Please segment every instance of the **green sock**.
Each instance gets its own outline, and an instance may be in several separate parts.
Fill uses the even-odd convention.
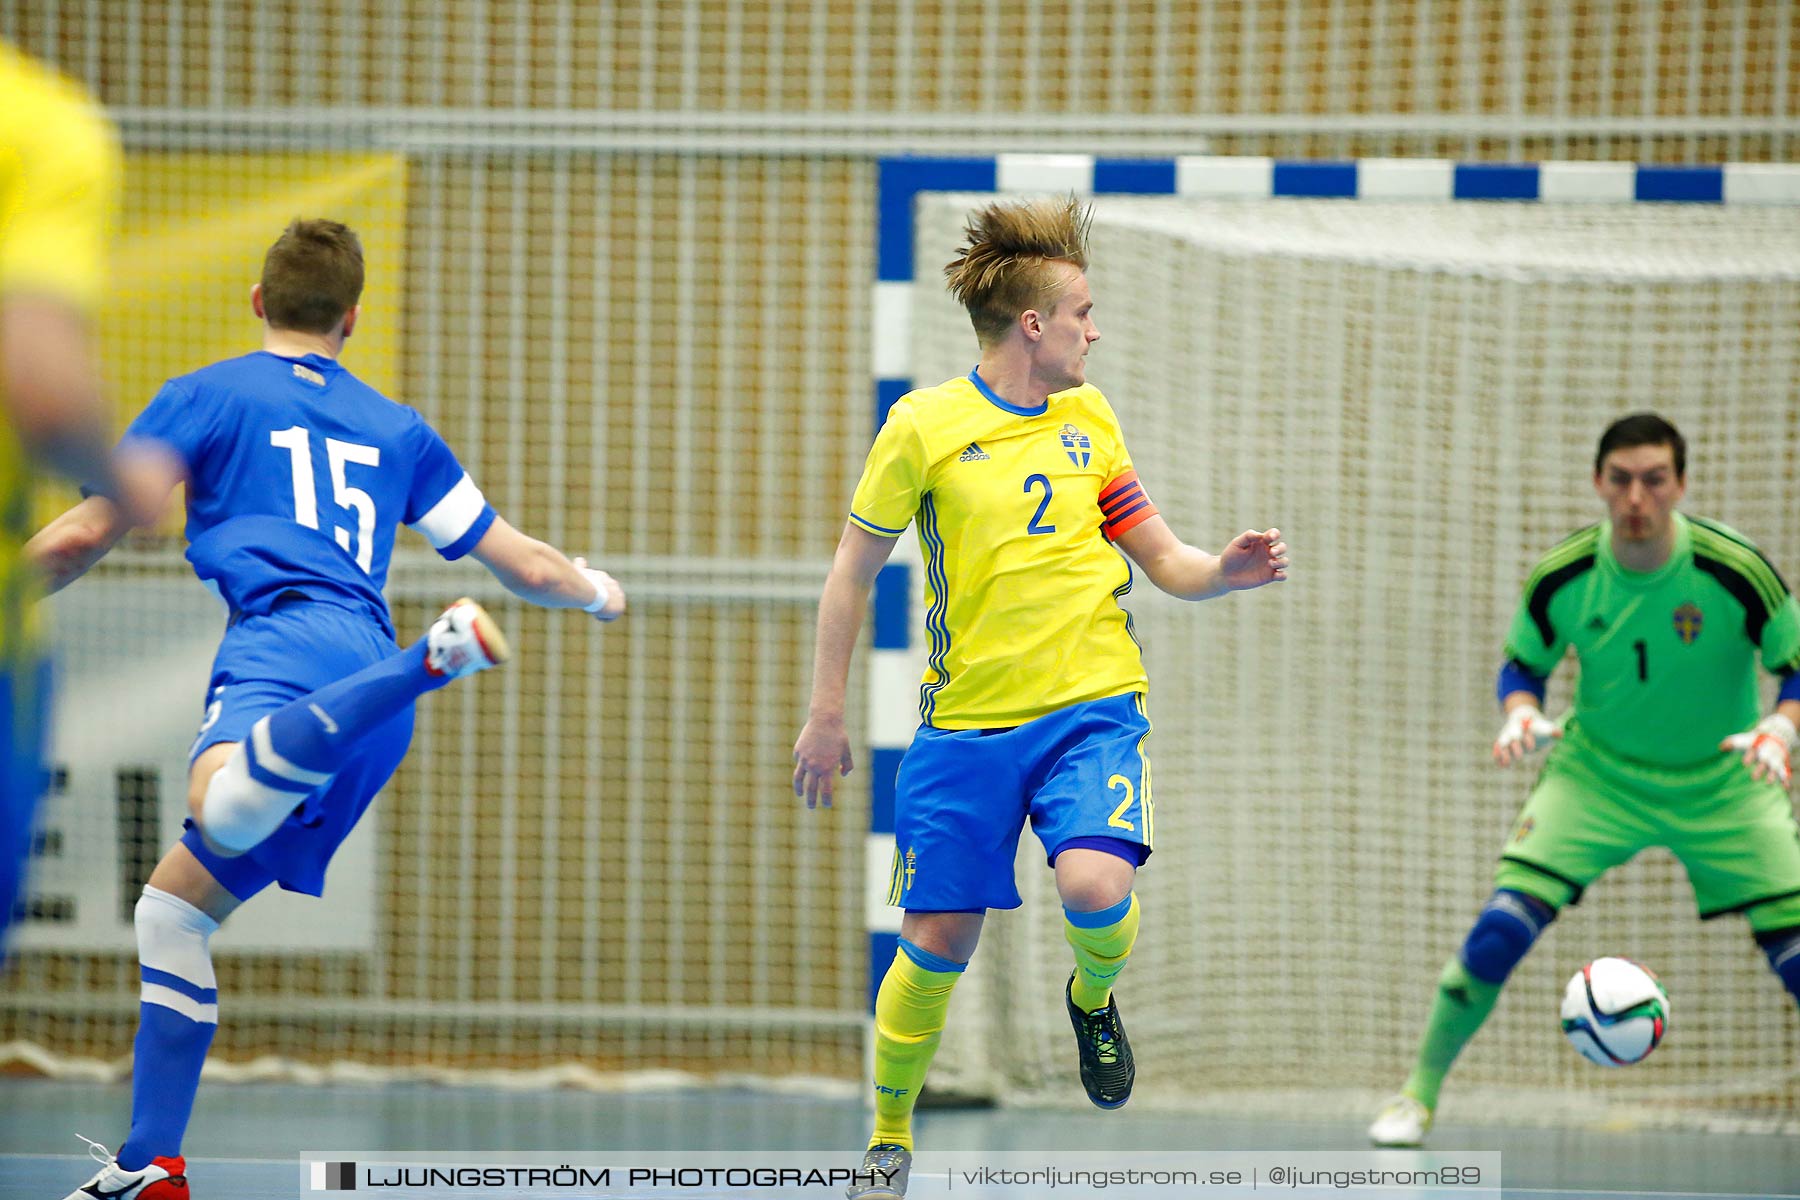
[[[1435,1109],[1441,1085],[1455,1059],[1495,1007],[1503,985],[1480,980],[1469,974],[1458,955],[1453,955],[1440,975],[1438,989],[1421,1042],[1415,1067],[1401,1089],[1429,1109]]]

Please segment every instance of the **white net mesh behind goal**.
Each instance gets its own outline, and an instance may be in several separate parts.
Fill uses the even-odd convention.
[[[1293,580],[1277,589],[1192,606],[1170,601],[1139,577],[1131,602],[1149,665],[1158,800],[1157,853],[1139,880],[1145,930],[1120,992],[1139,1057],[1142,1100],[1282,1112],[1355,1111],[1405,1078],[1441,965],[1467,932],[1533,774],[1487,761],[1497,717],[1491,687],[1508,621],[1531,563],[1565,534],[1604,515],[1588,486],[1597,435],[1618,414],[1651,407],[1674,419],[1690,440],[1688,509],[1742,529],[1782,568],[1800,570],[1791,482],[1800,468],[1800,426],[1794,410],[1800,301],[1800,230],[1789,211],[1646,205],[1576,206],[1100,199],[1090,275],[1101,333],[1088,372],[1120,413],[1141,479],[1179,536],[1213,550],[1240,529],[1279,524],[1293,545]],[[1702,924],[1679,864],[1658,850],[1605,877],[1538,944],[1447,1085],[1442,1113],[1544,1119],[1624,1111],[1652,1120],[1699,1120],[1730,1113],[1790,1119],[1800,1098],[1800,1036],[1787,998],[1738,917]],[[1024,910],[992,916],[933,1073],[936,1087],[1058,1102],[1082,1101],[1059,991],[1069,963],[1051,878],[1029,837],[1019,858]],[[1607,1073],[1577,1059],[1555,1023],[1562,982],[1600,953],[1627,953],[1660,971],[1675,998],[1668,1043],[1642,1067]],[[977,352],[965,318],[938,284],[974,196],[930,196],[918,207],[914,377],[923,384],[967,371]],[[1571,670],[1554,682],[1550,710],[1564,709]]]

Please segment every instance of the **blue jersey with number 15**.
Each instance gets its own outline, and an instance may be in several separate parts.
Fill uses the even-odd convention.
[[[187,555],[200,579],[215,588],[233,611],[266,613],[280,593],[295,590],[313,599],[365,608],[392,633],[383,591],[398,525],[412,525],[448,560],[469,552],[497,516],[441,437],[412,409],[383,397],[333,360],[314,354],[294,359],[262,351],[221,362],[167,382],[126,433],[126,439],[152,439],[175,451],[188,468]]]

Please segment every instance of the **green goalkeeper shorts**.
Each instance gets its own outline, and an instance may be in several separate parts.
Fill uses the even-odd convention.
[[[1559,908],[1578,901],[1584,889],[1607,870],[1656,845],[1668,848],[1686,868],[1702,920],[1743,911],[1756,932],[1800,925],[1800,831],[1786,789],[1775,782],[1755,782],[1737,755],[1721,753],[1717,762],[1686,770],[1660,769],[1618,759],[1573,730],[1552,752],[1505,848],[1495,876],[1496,886],[1521,890]]]

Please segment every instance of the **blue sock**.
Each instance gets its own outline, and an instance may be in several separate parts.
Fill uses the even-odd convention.
[[[217,1026],[217,990],[207,941],[219,925],[185,901],[148,886],[136,909],[141,978],[140,1025],[134,1043],[132,1122],[130,1134],[116,1157],[125,1170],[140,1169],[156,1157],[178,1157],[198,1086],[201,1069]]]
[[[1800,927],[1792,927],[1755,936],[1763,949],[1773,970],[1796,1001],[1800,1001]]]
[[[329,775],[341,770],[359,740],[423,694],[448,684],[449,677],[430,674],[425,668],[426,642],[422,639],[409,648],[289,703],[266,718],[270,745],[285,762],[306,771]]]
[[[116,1157],[124,1170],[139,1170],[155,1157],[178,1157],[197,1091],[201,1069],[216,1029],[216,1023],[195,1022],[166,1007],[147,1003],[140,1004],[140,1026],[134,1042],[132,1122],[130,1135]]]

